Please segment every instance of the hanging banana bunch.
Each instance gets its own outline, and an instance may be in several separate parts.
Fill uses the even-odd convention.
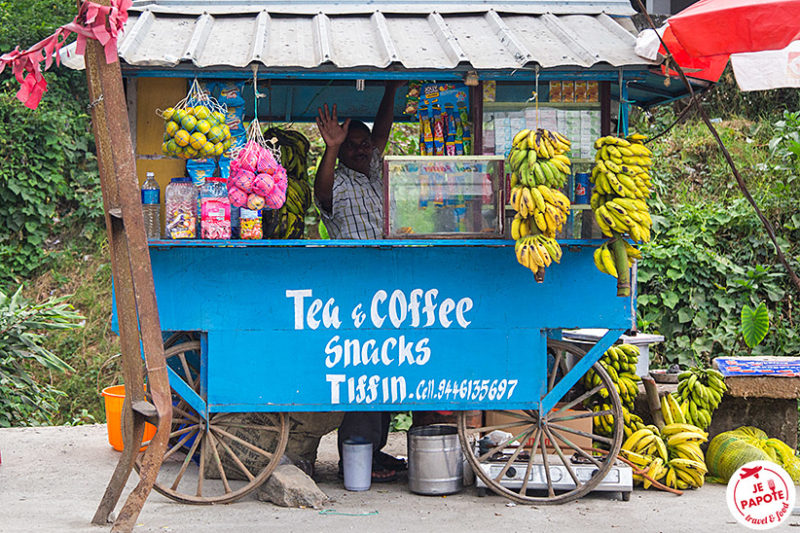
[[[591,178],[594,188],[590,202],[598,225],[603,234],[612,238],[595,251],[594,258],[595,264],[600,271],[618,278],[618,296],[630,296],[630,269],[634,259],[641,259],[641,252],[627,242],[626,238],[639,242],[649,242],[652,222],[646,201],[651,191],[651,178],[648,170],[652,167],[651,152],[643,143],[647,136],[634,133],[624,138],[605,136],[596,140],[594,146],[596,150],[595,163]]]
[[[571,142],[561,134],[540,128],[535,130],[524,129],[516,134],[507,161],[512,171],[510,205],[517,212],[512,222],[511,237],[516,240],[515,251],[518,262],[533,271],[538,283],[544,280],[544,269],[553,262],[559,263],[563,252],[555,238],[566,222],[570,209],[570,200],[559,190],[571,172],[570,161],[566,154],[570,149]]]
[[[309,183],[308,168],[308,155],[310,144],[307,138],[300,132],[273,127],[264,131],[265,138],[276,138],[280,149],[282,166],[287,170],[287,188],[285,204],[279,210],[265,210],[263,216],[263,230],[264,238],[281,239],[298,239],[303,238],[305,227],[305,214],[312,204],[312,191]]]

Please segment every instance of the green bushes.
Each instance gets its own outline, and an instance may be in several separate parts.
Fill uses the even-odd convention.
[[[657,141],[654,179],[658,193],[650,202],[654,220],[653,242],[643,247],[644,258],[640,265],[638,310],[639,324],[644,331],[659,332],[666,337],[665,343],[655,349],[656,363],[705,364],[716,355],[741,355],[745,354],[800,355],[799,312],[794,302],[798,296],[783,266],[778,262],[773,245],[751,206],[743,199],[718,149],[702,124],[690,123],[677,127],[671,135]],[[790,185],[796,177],[797,168],[792,149],[799,123],[784,119],[788,124],[753,123],[739,119],[718,123],[719,130],[760,208],[775,227],[779,241],[793,268],[800,269],[797,258],[800,251],[800,192]],[[770,317],[770,329],[764,341],[752,350],[745,345],[741,333],[741,312],[744,305],[756,306],[765,301]]]
[[[41,384],[31,377],[29,367],[37,365],[47,370],[61,372],[74,370],[68,364],[43,345],[44,338],[39,332],[47,330],[61,330],[79,327],[84,317],[73,311],[72,307],[64,302],[66,298],[52,298],[41,304],[33,304],[22,297],[20,287],[11,297],[0,291],[0,427],[23,425],[40,425],[51,421],[58,404],[59,391],[47,384]]]
[[[70,81],[59,82],[58,76],[49,73],[50,90],[39,108],[33,111],[21,105],[15,98],[16,81],[8,80],[0,86],[0,139],[4,140],[0,145],[0,223],[0,288],[17,283],[47,262],[66,234],[92,237],[101,227],[102,203],[89,118],[75,97],[68,94],[70,90]]]

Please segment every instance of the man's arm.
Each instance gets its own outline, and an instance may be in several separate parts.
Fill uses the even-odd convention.
[[[401,80],[392,80],[386,82],[385,91],[376,116],[372,130],[371,141],[381,154],[384,151],[388,141],[393,121],[394,102],[397,88],[406,83]]]
[[[326,145],[326,148],[316,174],[314,188],[315,195],[320,205],[330,214],[332,207],[332,192],[336,162],[340,146],[346,138],[350,122],[348,118],[343,124],[339,126],[335,104],[330,113],[326,103],[323,108],[318,108],[317,126]]]

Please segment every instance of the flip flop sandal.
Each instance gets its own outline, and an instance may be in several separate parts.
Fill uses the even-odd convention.
[[[382,451],[377,451],[373,460],[373,465],[377,465],[381,467],[398,471],[404,471],[408,469],[406,460],[394,457]]]
[[[395,470],[382,467],[373,467],[372,474],[371,478],[373,483],[383,483],[392,482],[397,480],[398,476],[397,472]]]

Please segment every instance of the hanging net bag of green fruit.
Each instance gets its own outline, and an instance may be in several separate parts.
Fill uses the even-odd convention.
[[[226,121],[227,108],[205,91],[204,91],[196,79],[192,83],[186,97],[173,106],[164,110],[156,109],[156,114],[164,120],[165,130],[162,152],[166,155],[186,159],[195,159],[216,158],[228,151],[232,143],[231,133]]]

